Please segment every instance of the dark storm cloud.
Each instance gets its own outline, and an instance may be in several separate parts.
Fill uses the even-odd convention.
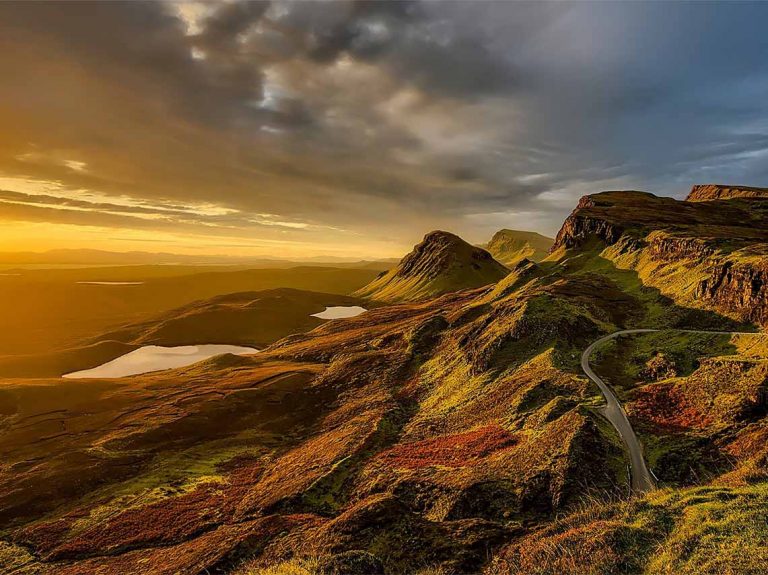
[[[492,52],[483,38],[464,31],[465,23],[432,17],[429,7],[413,1],[374,2],[357,1],[346,4],[339,3],[336,16],[319,16],[328,10],[327,3],[310,2],[294,4],[279,22],[300,33],[306,56],[316,62],[326,65],[346,56],[365,62],[374,63],[385,67],[404,82],[413,82],[426,91],[444,95],[465,95],[486,93],[504,89],[512,86],[513,74],[503,56]]]
[[[233,2],[189,5],[154,2],[0,3],[0,72],[6,80],[0,94],[0,175],[42,179],[73,189],[87,189],[135,201],[130,208],[105,200],[80,206],[81,198],[5,198],[4,214],[96,219],[98,209],[121,221],[162,207],[165,216],[184,217],[184,205],[212,204],[232,211],[226,216],[195,216],[199,221],[263,233],[258,214],[379,237],[397,237],[404,246],[432,227],[449,227],[477,241],[497,227],[534,226],[551,234],[580,194],[625,186],[681,196],[692,183],[717,180],[765,186],[768,173],[768,38],[761,26],[768,18],[768,3],[339,2]],[[90,214],[64,214],[49,205]],[[328,230],[353,244],[355,237]],[[285,234],[305,234],[297,226]]]
[[[237,36],[244,33],[262,18],[269,6],[269,2],[255,1],[251,2],[235,2],[222,5],[204,19],[202,33],[197,36],[196,43],[201,46],[206,47],[220,48],[224,46],[229,46],[231,50],[235,50],[234,46]]]
[[[8,2],[0,4],[0,19],[6,38],[16,58],[30,57],[29,65],[43,68],[59,58],[75,61],[89,72],[133,90],[140,90],[149,98],[172,100],[182,109],[192,114],[207,116],[217,108],[242,107],[242,97],[253,91],[258,92],[258,84],[246,91],[241,88],[245,79],[236,75],[230,80],[194,61],[190,56],[189,47],[180,22],[160,2]],[[25,54],[31,48],[39,53]]]

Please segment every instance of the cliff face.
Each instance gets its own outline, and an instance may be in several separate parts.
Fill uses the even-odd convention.
[[[701,280],[697,285],[694,296],[712,304],[716,308],[735,314],[739,317],[762,326],[768,326],[768,253],[762,260],[748,264],[741,264],[727,261],[714,265],[711,270],[709,278]]]
[[[635,269],[643,283],[658,288],[666,295],[691,307],[703,307],[739,320],[768,326],[768,197],[735,195],[726,200],[715,196],[726,192],[724,187],[713,191],[711,186],[695,186],[696,202],[683,202],[639,192],[607,192],[583,197],[574,212],[567,218],[556,239],[553,252],[582,246],[590,239],[597,239],[610,248],[603,253],[620,267]],[[739,188],[739,192],[759,190]],[[704,200],[707,193],[713,194],[711,199]]]
[[[555,251],[559,248],[572,248],[578,246],[591,237],[596,237],[609,245],[616,243],[622,235],[624,231],[622,227],[608,221],[598,218],[579,214],[575,212],[567,218],[557,235],[551,251]],[[586,199],[582,198],[580,204]]]
[[[739,198],[768,198],[768,188],[764,188],[741,186],[727,186],[716,184],[708,184],[706,185],[694,185],[686,200],[692,202],[698,202],[722,199]]]

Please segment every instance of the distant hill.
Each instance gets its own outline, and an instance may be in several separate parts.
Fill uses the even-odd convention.
[[[262,268],[286,268],[300,265],[309,266],[330,266],[343,268],[352,267],[384,270],[392,267],[399,260],[391,258],[386,258],[379,260],[369,260],[331,256],[315,256],[302,259],[286,259],[264,256],[196,255],[138,251],[118,252],[94,249],[70,249],[66,248],[37,252],[0,252],[0,266],[49,265],[57,266],[66,265],[100,266],[115,265],[231,265],[248,266]]]
[[[280,288],[293,288],[333,294],[347,294],[371,282],[382,270],[350,267],[294,266],[287,268],[255,269],[219,266],[155,266],[86,267],[79,269],[45,269],[21,270],[0,278],[0,315],[4,329],[0,330],[0,356],[47,352],[80,346],[99,335],[130,323],[143,322],[169,310],[198,301],[225,294]],[[101,285],[82,282],[125,282],[129,285]]]
[[[479,246],[485,249],[498,261],[508,266],[516,264],[524,258],[537,262],[545,258],[555,239],[541,235],[537,232],[503,229],[495,233],[489,243]]]
[[[708,201],[721,199],[742,198],[768,198],[768,188],[764,188],[744,186],[730,186],[715,184],[709,184],[705,185],[694,185],[690,193],[686,198],[686,201]]]
[[[361,305],[362,301],[355,297],[287,288],[277,288],[268,290],[234,293],[197,301],[151,318],[140,323],[129,325],[108,334],[99,336],[99,340],[105,339],[129,342],[144,345],[189,345],[211,343],[237,344],[264,347],[287,335],[310,330],[328,321],[312,316],[332,306],[350,306]]]
[[[44,348],[42,352],[26,355],[0,355],[0,377],[55,377],[68,372],[94,367],[144,345],[178,346],[214,343],[237,344],[251,346],[261,349],[288,335],[306,332],[328,322],[313,315],[333,306],[353,306],[363,304],[362,300],[344,295],[289,288],[275,288],[266,290],[232,293],[199,300],[96,335],[65,349]]]
[[[403,258],[395,268],[381,275],[369,284],[357,291],[354,295],[381,301],[413,301],[453,291],[487,285],[496,282],[508,274],[509,270],[495,259],[485,250],[471,245],[455,235],[444,231],[433,231],[425,236],[422,242],[415,246],[414,250]]]

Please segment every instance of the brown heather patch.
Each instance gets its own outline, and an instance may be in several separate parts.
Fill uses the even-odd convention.
[[[378,455],[378,459],[394,467],[417,469],[434,466],[461,467],[478,465],[485,458],[501,450],[512,447],[519,441],[514,435],[497,425],[489,425],[464,433],[451,435],[399,445]]]
[[[623,532],[629,528],[620,521],[602,520],[583,525],[578,525],[551,536],[535,534],[524,538],[518,543],[505,548],[494,561],[490,573],[497,575],[514,575],[518,574],[535,575],[602,575],[623,572],[620,568],[625,559],[615,547]]]
[[[737,465],[733,470],[717,479],[717,483],[727,485],[746,485],[768,481],[768,427],[760,424],[753,424],[740,432],[734,440],[725,446],[724,451],[737,460]]]
[[[58,519],[31,524],[17,531],[14,535],[14,541],[34,549],[37,554],[46,554],[60,544],[78,520],[88,515],[88,511],[79,509],[65,515]]]
[[[403,502],[389,494],[376,494],[354,503],[337,517],[326,521],[317,521],[301,530],[296,530],[270,543],[257,563],[261,567],[278,564],[292,557],[320,557],[340,553],[351,549],[368,551],[384,561],[387,574],[420,573],[420,567],[443,562],[447,573],[480,573],[481,565],[487,560],[489,551],[513,535],[516,531],[494,522],[477,519],[446,521],[430,521],[420,514],[414,513]],[[350,569],[339,572],[366,575],[367,571],[358,571]]]
[[[683,390],[671,383],[649,385],[637,391],[634,401],[630,404],[629,408],[631,415],[645,426],[653,426],[655,430],[670,433],[683,432],[692,429],[704,429],[713,423],[712,418],[700,411],[689,402]]]
[[[746,459],[754,457],[765,452],[768,445],[768,427],[764,426],[752,426],[739,433],[735,440],[726,447],[725,451],[737,459]]]
[[[278,516],[274,515],[242,523],[222,526],[201,536],[176,545],[147,549],[140,549],[113,556],[97,557],[69,564],[54,563],[52,572],[58,575],[126,575],[130,574],[153,575],[170,575],[200,573],[218,573],[227,572],[227,568],[237,563],[253,552],[263,549],[271,540],[298,528],[313,524],[316,520],[312,515],[294,515]]]
[[[130,509],[106,521],[98,523],[80,533],[73,539],[54,549],[48,558],[54,560],[66,558],[108,554],[142,546],[174,543],[186,540],[227,520],[233,511],[222,493],[213,485],[207,485],[184,495],[168,498],[153,504]]]
[[[395,398],[400,401],[418,400],[423,393],[421,386],[421,377],[417,374],[406,381],[401,387],[399,391],[395,394]]]
[[[244,517],[268,508],[307,489],[316,481],[331,471],[335,463],[360,449],[376,430],[381,413],[365,413],[334,429],[315,436],[276,460],[265,472],[263,477],[250,491],[247,497],[238,507],[238,517]]]

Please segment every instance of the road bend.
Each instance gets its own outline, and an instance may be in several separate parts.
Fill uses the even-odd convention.
[[[591,369],[589,359],[594,350],[609,341],[619,336],[663,331],[658,329],[631,329],[618,331],[603,337],[592,343],[583,353],[581,359],[581,366],[586,375],[598,385],[606,400],[606,405],[603,409],[603,413],[616,430],[626,446],[630,460],[630,475],[632,492],[641,493],[653,490],[656,486],[654,478],[644,459],[641,445],[634,430],[631,425],[621,404],[611,388]],[[738,332],[703,330],[676,329],[664,331],[674,331],[688,333],[723,335],[766,335],[762,332]]]

